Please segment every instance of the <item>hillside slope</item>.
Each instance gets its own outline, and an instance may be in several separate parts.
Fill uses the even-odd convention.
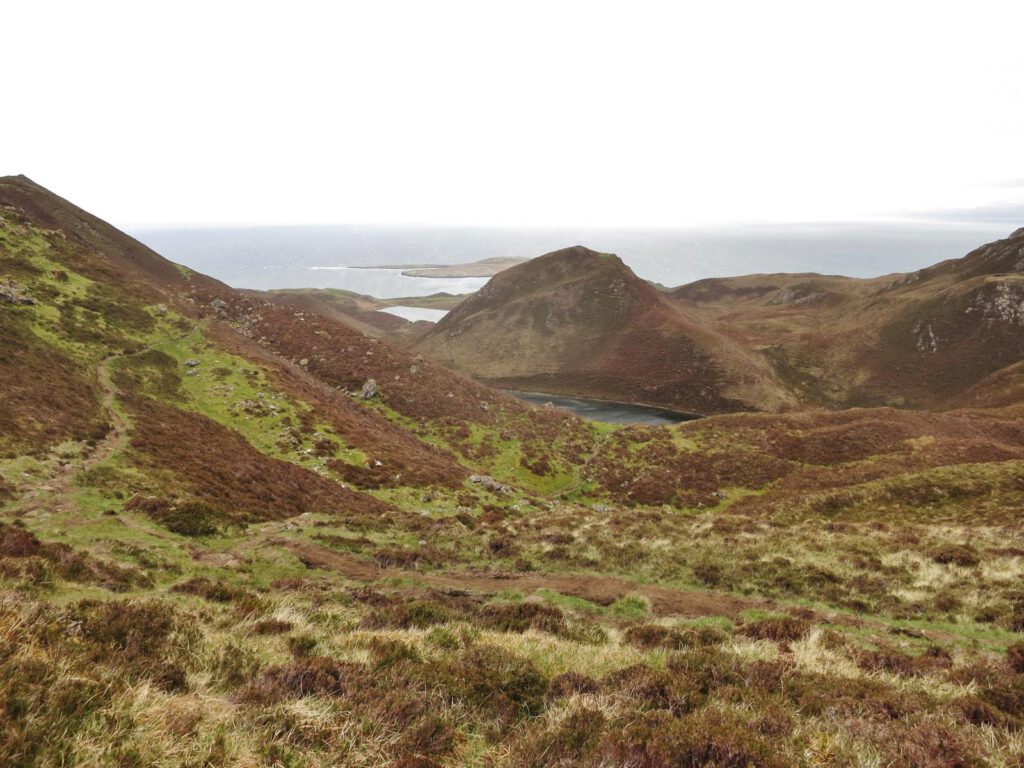
[[[889,406],[925,409],[1006,404],[1024,399],[1019,387],[1008,386],[1024,353],[1024,230],[963,256],[913,273],[861,279],[815,274],[772,274],[709,279],[662,291],[637,278],[617,257],[576,247],[553,252],[498,275],[412,344],[412,348],[443,364],[498,387],[622,400],[708,414],[749,410],[776,411],[812,407],[834,408]]]
[[[679,306],[749,349],[761,350],[792,393],[807,405],[838,407],[888,405],[934,409],[968,402],[984,406],[980,388],[989,375],[1007,381],[999,372],[1024,360],[1024,231],[1018,230],[1006,239],[986,245],[960,259],[947,261],[914,273],[863,280],[815,275],[762,275],[701,281],[669,291],[669,296]],[[996,404],[1014,401],[1004,386]]]
[[[1023,405],[929,413],[883,408],[715,416],[668,428],[592,424],[557,409],[532,407],[348,326],[341,312],[230,288],[165,261],[109,226],[21,178],[0,180],[0,597],[0,766],[282,766],[400,768],[646,765],[654,766],[1019,765],[1024,658]],[[679,313],[624,277],[615,327],[688,329],[694,348],[719,342],[693,330],[700,305]],[[972,389],[977,397],[1004,397],[1020,370],[1011,368]],[[511,298],[531,308],[529,292]]]

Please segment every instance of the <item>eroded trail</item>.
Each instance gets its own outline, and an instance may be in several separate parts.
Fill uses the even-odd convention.
[[[608,576],[555,574],[480,574],[449,572],[425,573],[394,568],[382,568],[369,561],[309,542],[276,538],[267,540],[264,544],[286,548],[293,552],[307,567],[331,570],[358,581],[372,582],[382,578],[413,578],[434,588],[446,590],[456,589],[490,595],[505,591],[532,592],[542,588],[577,597],[602,605],[608,605],[627,595],[642,595],[650,602],[653,613],[659,616],[697,617],[710,616],[734,617],[741,611],[753,608],[770,608],[769,601],[748,599],[704,591],[685,591]]]
[[[74,488],[73,479],[76,472],[88,470],[99,465],[123,446],[127,438],[128,424],[115,407],[116,390],[110,377],[109,364],[120,356],[110,356],[95,367],[96,378],[101,390],[101,407],[109,419],[112,429],[87,453],[73,462],[56,453],[51,453],[48,459],[50,470],[48,475],[23,491],[17,510],[18,514],[29,514],[44,509],[50,512],[59,513],[69,511]]]
[[[122,415],[114,405],[116,397],[116,389],[111,379],[109,366],[115,360],[119,359],[124,356],[113,356],[107,358],[96,367],[96,376],[102,391],[101,404],[109,419],[112,426],[111,431],[97,444],[96,448],[83,463],[85,468],[99,464],[122,447],[127,439],[129,425]]]
[[[117,390],[112,380],[110,368],[116,361],[137,356],[149,351],[161,344],[186,338],[197,330],[204,323],[199,323],[176,339],[165,339],[134,352],[107,356],[93,369],[101,392],[100,405],[109,420],[111,428],[103,438],[97,441],[90,451],[74,461],[70,461],[55,453],[49,456],[51,470],[47,477],[36,482],[23,492],[17,509],[19,514],[28,514],[44,508],[51,512],[69,512],[74,490],[73,478],[76,473],[94,468],[126,446],[131,426],[116,406]]]

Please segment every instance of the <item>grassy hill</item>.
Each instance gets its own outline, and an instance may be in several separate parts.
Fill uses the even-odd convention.
[[[4,766],[651,766],[1016,765],[1021,761],[1024,708],[1024,531],[1024,410],[1011,395],[1016,369],[978,379],[970,409],[928,413],[886,408],[718,416],[673,427],[606,426],[521,402],[357,329],[321,305],[235,290],[172,263],[22,177],[0,179],[0,747]],[[627,282],[616,318],[640,330],[671,301]],[[899,312],[914,305],[911,286],[883,288]]]
[[[761,356],[748,353],[727,337],[698,322],[667,300],[656,288],[638,278],[616,255],[598,253],[579,246],[548,254],[502,272],[448,314],[413,346],[435,360],[498,386],[515,389],[581,395],[663,406],[702,414],[764,408],[777,409],[788,403],[784,387]]]

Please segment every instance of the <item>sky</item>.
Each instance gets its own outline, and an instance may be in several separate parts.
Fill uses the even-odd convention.
[[[8,2],[1,16],[5,70],[0,128],[0,174],[22,173],[119,226],[198,224],[415,223],[448,225],[682,227],[745,222],[804,222],[928,216],[985,216],[987,211],[1024,212],[1024,2],[1008,2],[785,2],[604,2],[597,0],[281,2],[124,2]]]

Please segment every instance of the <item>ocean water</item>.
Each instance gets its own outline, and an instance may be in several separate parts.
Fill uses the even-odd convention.
[[[417,264],[458,264],[498,256],[531,257],[576,244],[619,255],[639,276],[672,287],[704,278],[768,272],[810,272],[866,277],[910,271],[947,259],[957,258],[985,243],[1007,236],[1014,227],[1002,224],[929,222],[750,226],[713,229],[552,229],[468,228],[416,226],[336,226],[140,229],[130,233],[164,256],[239,288],[338,288],[382,298],[422,296],[440,292],[467,293],[479,289],[487,279],[411,278],[383,266]]]

